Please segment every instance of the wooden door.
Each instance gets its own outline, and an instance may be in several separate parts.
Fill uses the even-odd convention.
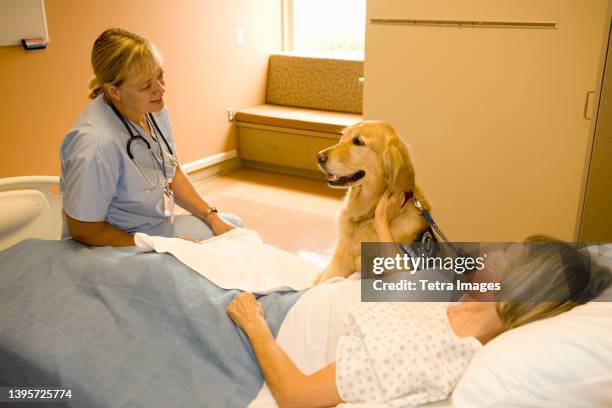
[[[580,233],[580,240],[584,242],[612,242],[612,34],[609,41],[600,101],[593,147],[589,169],[584,208]]]
[[[535,233],[543,233],[569,240],[576,239],[581,212],[590,142],[589,131],[592,125],[583,115],[586,93],[596,90],[603,39],[606,35],[607,0],[411,0],[374,0],[367,3],[364,105],[364,116],[368,119],[383,119],[394,125],[411,149],[417,172],[417,178],[432,204],[435,217],[449,238],[456,241],[515,241]],[[465,21],[520,22],[554,22],[557,28],[469,28],[462,26],[371,24],[371,18]]]

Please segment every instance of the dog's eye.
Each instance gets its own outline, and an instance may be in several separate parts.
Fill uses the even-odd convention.
[[[362,146],[366,145],[365,144],[363,140],[358,136],[357,136],[352,139],[352,141],[353,145]]]

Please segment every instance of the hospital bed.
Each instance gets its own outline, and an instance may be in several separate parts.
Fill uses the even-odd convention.
[[[225,306],[236,292],[221,289],[200,277],[170,256],[154,253],[141,253],[135,248],[91,248],[69,241],[60,241],[61,221],[61,197],[50,190],[57,189],[58,177],[18,177],[0,180],[0,250],[0,386],[50,386],[72,389],[74,406],[199,406],[242,407],[255,397],[263,381],[247,340],[225,315]],[[504,333],[484,348],[468,369],[451,399],[427,405],[436,408],[486,406],[572,406],[585,407],[612,406],[612,331],[612,304],[602,302],[574,309],[560,317],[561,332],[551,339],[549,334],[556,329],[548,320]],[[260,297],[272,332],[277,332],[286,313],[300,297],[300,293],[284,292]],[[556,362],[539,361],[540,356],[558,346],[557,356],[565,356]],[[612,247],[608,245],[596,250],[598,255],[606,255],[612,260]],[[549,378],[562,378],[564,387],[556,388],[549,384]],[[592,374],[599,380],[583,384],[584,377]],[[538,395],[542,389],[556,394]],[[514,392],[519,400],[507,400]],[[564,333],[573,335],[571,339],[563,339]]]
[[[53,176],[25,176],[0,179],[0,250],[7,248],[24,239],[33,237],[45,239],[60,239],[62,224],[61,209],[61,198],[59,194],[59,177]]]
[[[221,289],[200,278],[172,257],[154,253],[139,253],[137,249],[88,248],[71,241],[61,241],[61,198],[57,192],[58,177],[17,177],[0,180],[0,251],[0,297],[0,386],[38,386],[42,384],[71,389],[75,406],[198,406],[245,407],[255,396],[263,380],[246,339],[225,316],[225,305],[236,292]],[[301,294],[291,292],[274,294],[258,298],[264,304],[267,319],[273,331],[277,331],[285,314]]]
[[[91,248],[69,240],[59,240],[61,232],[61,197],[48,189],[57,190],[58,177],[17,177],[0,180],[0,312],[0,386],[38,387],[42,385],[71,390],[70,405],[92,407],[203,407],[245,407],[255,396],[264,381],[246,338],[225,314],[225,307],[238,291],[219,288],[170,256],[151,252],[143,253],[137,248]],[[286,312],[300,296],[300,292],[278,292],[258,298],[264,307],[271,330],[276,333]]]

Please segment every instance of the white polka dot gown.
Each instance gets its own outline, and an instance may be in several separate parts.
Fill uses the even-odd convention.
[[[404,302],[400,303],[359,303],[348,315],[345,333],[339,340],[336,352],[336,378],[338,391],[344,402],[380,404],[387,407],[409,407],[446,399],[450,394],[475,353],[483,347],[474,337],[459,338],[453,332],[448,321],[447,310],[454,303],[426,303]]]

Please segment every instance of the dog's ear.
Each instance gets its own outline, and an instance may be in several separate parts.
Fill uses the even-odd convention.
[[[407,147],[398,137],[394,137],[389,142],[384,157],[384,161],[385,175],[388,187],[393,192],[404,192],[414,190],[415,178],[414,169],[410,159],[409,153]]]

